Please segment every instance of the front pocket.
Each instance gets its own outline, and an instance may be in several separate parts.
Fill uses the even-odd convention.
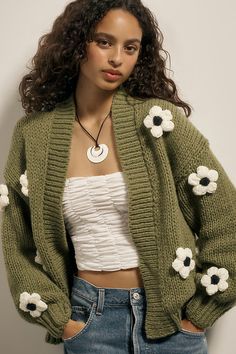
[[[76,305],[72,306],[72,314],[71,319],[75,321],[82,322],[85,324],[84,327],[72,336],[64,339],[62,340],[66,343],[72,342],[78,339],[83,334],[87,331],[95,315],[96,303],[92,303],[91,307],[83,306],[78,306]]]

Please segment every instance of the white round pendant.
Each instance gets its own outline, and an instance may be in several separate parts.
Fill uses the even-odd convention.
[[[90,161],[94,163],[98,163],[102,161],[107,157],[108,153],[108,146],[105,144],[99,144],[99,149],[97,150],[96,151],[95,146],[88,148],[87,152],[87,156]]]

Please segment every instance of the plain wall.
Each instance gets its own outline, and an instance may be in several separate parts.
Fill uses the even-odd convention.
[[[171,0],[143,1],[155,14],[164,37],[163,47],[170,52],[172,73],[170,75],[177,85],[181,99],[191,104],[194,109],[190,119],[210,141],[211,148],[225,169],[235,186],[236,184],[236,174],[235,153],[236,149],[235,138],[235,132],[236,126],[234,105],[235,101],[236,57],[236,47],[235,43],[236,25],[235,17],[236,9],[236,4],[234,0],[219,1],[211,0],[206,1],[184,0],[175,1]],[[0,33],[1,43],[0,92],[1,96],[0,111],[0,183],[4,183],[2,172],[7,156],[13,129],[16,122],[24,113],[19,101],[18,86],[23,75],[28,72],[27,66],[37,49],[39,37],[49,31],[54,20],[62,11],[69,1],[58,0],[42,1],[22,0],[0,1]],[[1,294],[0,309],[1,318],[0,345],[0,351],[9,354],[44,354],[63,353],[63,345],[50,345],[44,342],[46,330],[40,326],[29,324],[20,317],[15,308],[8,287],[2,253],[0,249]],[[215,322],[214,326],[207,332],[209,354],[235,354],[236,342],[234,332],[236,316],[236,308],[234,307]]]

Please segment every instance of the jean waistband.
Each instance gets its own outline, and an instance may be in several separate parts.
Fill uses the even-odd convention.
[[[97,299],[101,297],[101,293],[104,298],[104,305],[118,304],[132,304],[130,303],[140,304],[145,301],[145,289],[140,287],[130,288],[116,288],[98,287],[86,280],[75,275],[74,274],[72,291],[79,294],[91,301],[97,301]]]

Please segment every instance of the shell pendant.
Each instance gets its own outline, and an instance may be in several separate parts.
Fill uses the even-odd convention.
[[[108,146],[105,144],[99,144],[99,149],[96,150],[95,147],[96,146],[90,147],[87,149],[87,156],[90,161],[94,163],[98,163],[102,161],[107,157],[108,153]]]

